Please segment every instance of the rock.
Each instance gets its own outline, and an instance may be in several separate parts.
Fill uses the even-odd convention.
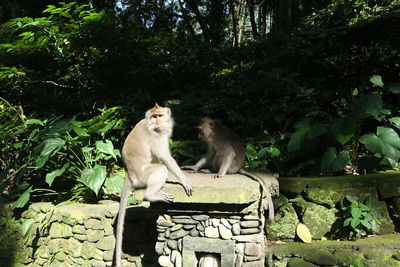
[[[173,219],[174,224],[175,223],[182,224],[196,224],[199,222],[195,220],[190,218],[190,217],[186,219],[182,218],[184,219]]]
[[[315,264],[319,266],[323,265],[324,266],[333,266],[338,264],[338,259],[329,252],[325,250],[319,250],[311,254],[305,256],[305,260]]]
[[[159,226],[171,227],[173,224],[171,217],[171,216],[165,214],[160,216],[159,216],[156,223],[158,227]]]
[[[296,227],[299,222],[297,215],[292,205],[288,203],[279,208],[276,214],[274,221],[267,221],[265,225],[265,232],[268,240],[290,239],[294,239],[296,235]]]
[[[219,230],[220,235],[222,239],[227,239],[225,240],[231,239],[233,235],[231,231],[231,230],[224,226],[226,225],[222,224],[219,224],[218,228]]]
[[[102,250],[112,250],[115,246],[115,240],[114,236],[107,236],[102,238],[96,243],[96,247]]]
[[[207,215],[193,215],[191,216],[194,220],[199,221],[204,221],[208,219],[210,217]]]
[[[204,231],[205,227],[201,224],[198,224],[196,227],[197,230],[200,231]]]
[[[298,258],[296,258],[289,260],[289,261],[287,265],[287,267],[317,267],[317,266],[309,262],[307,262],[302,259]]]
[[[182,256],[179,252],[176,256],[175,261],[175,267],[182,267]]]
[[[165,243],[166,242],[157,242],[155,246],[155,250],[158,255],[161,255],[163,252],[164,247]]]
[[[255,221],[244,221],[240,222],[240,226],[243,228],[256,228],[261,225],[261,222],[257,220]]]
[[[245,229],[241,229],[240,232],[241,235],[247,235],[259,233],[261,232],[261,229],[259,228],[247,228]]]
[[[235,252],[238,254],[244,254],[245,243],[237,243],[235,247]]]
[[[218,227],[220,223],[220,220],[218,219],[213,218],[212,220],[211,218],[211,225],[215,227]]]
[[[232,231],[233,235],[240,235],[240,228],[241,230],[240,225],[239,223],[236,223],[232,225]]]
[[[227,219],[223,218],[219,221],[228,229],[232,229],[232,226]]]
[[[168,247],[172,250],[176,250],[178,246],[178,241],[170,239],[170,240],[167,241],[167,243]]]
[[[247,256],[258,257],[260,256],[262,252],[262,248],[261,244],[249,243],[248,242],[245,246],[244,253]]]
[[[189,235],[195,237],[199,236],[199,231],[195,230],[197,229],[192,229],[189,234],[191,234]]]
[[[178,225],[175,225],[169,229],[171,230],[169,231],[173,232],[178,230],[182,228],[183,225],[181,224],[176,224]]]
[[[236,256],[235,263],[235,267],[241,267],[243,266],[244,256],[240,254],[237,254]]]
[[[342,194],[332,190],[316,188],[307,188],[305,192],[305,197],[309,200],[313,202],[318,204],[327,205],[332,208],[333,207],[338,203],[342,196]]]
[[[314,239],[320,239],[326,235],[327,233],[331,231],[333,223],[337,220],[336,215],[338,210],[334,208],[330,209],[324,207],[320,205],[312,203],[308,203],[307,207],[303,215],[303,222],[309,229],[311,234]]]
[[[260,219],[259,216],[255,215],[247,215],[243,217],[243,220],[259,220]]]
[[[64,243],[63,250],[68,254],[74,257],[80,257],[81,253],[82,243],[81,243],[77,240],[71,237],[65,242]]]
[[[80,225],[74,225],[72,228],[72,232],[75,234],[86,234],[86,230],[84,226]]]
[[[72,227],[66,224],[53,222],[51,225],[51,227],[49,233],[50,238],[64,238],[71,237],[72,235]]]
[[[88,241],[91,242],[95,242],[99,240],[105,236],[103,235],[105,235],[103,230],[98,230],[88,229],[87,232]]]
[[[104,229],[104,225],[103,224],[100,220],[94,219],[91,218],[91,219],[86,220],[84,223],[85,228],[87,229],[102,230]]]
[[[174,263],[176,262],[176,258],[178,254],[180,254],[177,250],[173,250],[171,253],[171,262]]]
[[[179,239],[187,235],[188,235],[189,232],[183,229],[181,229],[170,233],[169,238],[172,239]]]
[[[218,228],[212,227],[213,226],[209,226],[205,228],[205,236],[208,237],[213,238],[217,238],[219,237],[219,233]]]
[[[98,260],[102,260],[103,258],[103,252],[96,247],[93,243],[85,241],[82,245],[81,254],[83,259],[91,259],[93,258]]]
[[[188,230],[190,230],[196,227],[196,225],[194,224],[185,224],[184,226],[183,224],[183,229]]]
[[[113,259],[114,254],[114,250],[107,250],[109,251],[104,251],[103,255],[103,259],[106,261],[112,261]]]

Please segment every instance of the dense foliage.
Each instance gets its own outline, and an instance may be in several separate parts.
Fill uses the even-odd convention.
[[[398,109],[400,86],[399,13],[400,1],[344,0],[320,1],[303,0],[291,1],[253,1],[235,0],[213,1],[192,0],[182,1],[136,1],[130,4],[124,1],[67,1],[55,5],[35,0],[26,4],[10,1],[0,3],[0,13],[4,23],[0,29],[0,94],[1,164],[0,189],[10,198],[33,192],[39,196],[57,194],[62,199],[83,199],[90,201],[119,193],[110,188],[115,174],[121,167],[118,151],[128,130],[155,101],[171,107],[176,118],[174,140],[196,139],[195,125],[203,115],[221,119],[247,140],[247,156],[249,167],[272,169],[286,175],[362,173],[384,169],[399,168],[400,148],[400,115]],[[183,163],[193,162],[205,148],[195,142],[171,141],[173,154]],[[103,127],[91,131],[97,120]]]

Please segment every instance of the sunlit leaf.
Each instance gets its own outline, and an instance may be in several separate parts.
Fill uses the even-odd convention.
[[[106,142],[101,141],[97,141],[95,145],[96,145],[96,149],[101,152],[105,154],[107,154],[113,156],[113,158],[117,159],[117,158],[114,152],[114,147],[111,141],[110,140],[106,140]]]
[[[32,191],[32,187],[34,186],[31,186],[25,191],[24,192],[15,202],[10,205],[11,209],[20,208],[24,207],[28,202],[30,198],[30,194]]]
[[[384,86],[384,83],[382,81],[382,77],[378,75],[374,75],[370,78],[370,82],[377,86],[382,87]]]
[[[65,163],[61,169],[58,169],[46,174],[46,179],[45,177],[46,183],[50,186],[51,186],[55,178],[63,174],[68,167],[69,167],[70,163],[68,162],[66,163]]]
[[[377,127],[377,134],[369,133],[364,135],[360,138],[360,142],[363,143],[368,150],[374,153],[380,153],[392,159],[397,162],[400,157],[400,139],[397,133],[393,129],[389,128],[381,127]]]
[[[97,165],[92,169],[86,168],[81,172],[81,181],[97,195],[105,180],[106,176],[106,171],[105,166]]]
[[[301,223],[300,222],[297,226],[297,228],[296,232],[298,236],[303,242],[307,243],[311,243],[312,241],[312,237],[310,232],[307,226]]]

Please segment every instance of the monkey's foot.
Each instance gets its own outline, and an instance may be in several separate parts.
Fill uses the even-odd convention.
[[[145,200],[152,202],[164,202],[169,203],[173,202],[173,196],[165,193],[161,193],[160,191],[160,193],[150,196],[145,196],[144,199]]]
[[[201,173],[210,173],[212,172],[208,169],[202,169],[198,171]]]

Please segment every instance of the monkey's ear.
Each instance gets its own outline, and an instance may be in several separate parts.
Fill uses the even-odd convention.
[[[213,129],[215,125],[215,123],[212,119],[209,123],[210,128]]]

